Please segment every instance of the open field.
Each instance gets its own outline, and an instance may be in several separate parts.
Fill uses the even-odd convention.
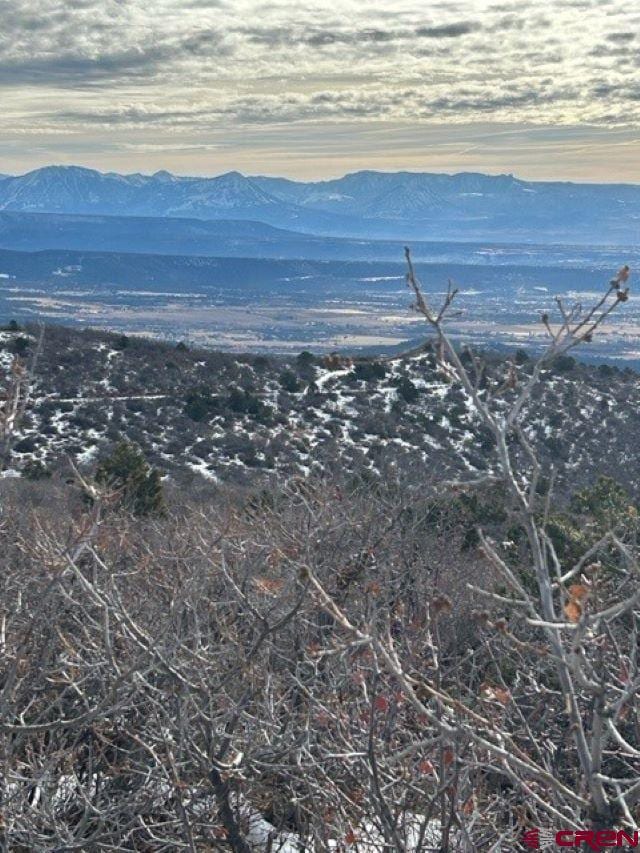
[[[421,323],[411,309],[402,263],[359,261],[308,261],[161,256],[64,252],[21,253],[0,251],[0,316],[22,320],[41,319],[186,342],[233,351],[296,352],[304,348],[317,351],[392,349],[422,334]],[[533,263],[478,264],[478,247],[469,247],[467,263],[418,263],[418,270],[431,300],[438,302],[449,278],[459,287],[458,313],[452,320],[453,333],[478,346],[535,347],[541,338],[540,313],[553,310],[558,295],[569,302],[590,300],[615,272],[610,250],[584,252],[572,258],[571,253],[532,254]],[[639,302],[632,294],[622,319],[607,327],[593,348],[582,353],[583,357],[638,363]]]

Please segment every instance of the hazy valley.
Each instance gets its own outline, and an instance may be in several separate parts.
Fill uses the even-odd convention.
[[[124,176],[68,167],[49,167],[24,176],[0,180],[0,312],[21,321],[36,319],[103,328],[240,352],[389,351],[420,335],[419,320],[409,310],[404,278],[404,240],[409,241],[428,295],[437,301],[450,278],[460,290],[459,313],[452,321],[452,333],[477,346],[536,348],[541,331],[538,318],[558,297],[585,299],[600,289],[623,261],[634,267],[640,253],[629,241],[637,220],[635,187],[527,183],[505,176],[359,173],[316,185],[230,174],[211,179],[179,178],[168,174]],[[609,327],[582,357],[638,363],[636,298],[632,295],[625,316]],[[592,227],[596,245],[584,244]]]

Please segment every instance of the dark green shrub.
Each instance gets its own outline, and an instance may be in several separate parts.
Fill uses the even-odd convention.
[[[95,480],[100,484],[104,485],[118,493],[120,506],[136,515],[143,515],[162,512],[165,505],[160,472],[149,466],[140,450],[128,442],[122,441],[116,447],[111,455],[100,463],[96,471]]]
[[[575,493],[571,499],[570,506],[573,513],[583,516],[589,516],[604,528],[613,528],[630,515],[634,515],[634,507],[632,499],[624,487],[612,478],[608,476],[601,475],[593,486],[585,488]]]
[[[14,445],[14,450],[19,453],[30,453],[36,450],[38,443],[35,437],[31,436],[26,436]]]
[[[571,372],[576,367],[576,361],[573,357],[566,355],[560,355],[555,360],[552,366],[555,373],[564,373]]]
[[[411,403],[416,402],[420,395],[418,390],[414,383],[410,379],[403,377],[400,381],[397,388],[399,396],[407,403]]]
[[[37,460],[30,460],[22,467],[22,475],[27,479],[34,481],[48,479],[51,477],[51,473],[41,461]]]
[[[16,355],[20,357],[24,357],[29,349],[30,343],[29,339],[23,336],[21,336],[14,339],[9,345],[9,350]]]
[[[184,413],[191,419],[197,422],[205,422],[210,420],[213,415],[219,411],[219,402],[217,398],[208,393],[202,392],[191,392],[186,399],[184,409]]]
[[[316,359],[314,355],[308,351],[303,351],[297,356],[296,361],[297,369],[299,374],[308,380],[312,380],[315,375],[315,371]]]
[[[296,375],[290,370],[285,370],[280,374],[279,379],[280,384],[284,390],[290,393],[296,393],[300,391],[301,385]]]
[[[310,352],[305,350],[300,352],[296,359],[297,363],[299,367],[305,367],[311,365],[315,363],[315,356]]]
[[[238,414],[246,414],[251,416],[262,423],[269,423],[271,419],[271,411],[254,393],[237,388],[231,390],[226,402],[227,408],[232,412]]]
[[[350,378],[360,381],[370,381],[384,379],[386,375],[386,368],[383,363],[375,361],[368,361],[364,362],[359,362],[355,365]]]

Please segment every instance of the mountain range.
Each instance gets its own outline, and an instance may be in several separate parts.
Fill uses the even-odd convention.
[[[361,171],[333,180],[305,182],[231,172],[215,177],[179,177],[163,171],[152,175],[104,173],[76,166],[48,166],[20,176],[0,176],[0,211],[18,213],[249,221],[300,233],[361,239],[422,240],[484,240],[513,242],[626,244],[636,242],[640,220],[640,186],[625,184],[591,184],[523,181],[511,175],[492,176],[476,173],[446,174]]]

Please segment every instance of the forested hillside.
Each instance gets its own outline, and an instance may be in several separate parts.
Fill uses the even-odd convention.
[[[8,371],[17,352],[26,363],[39,350],[30,399],[6,465],[31,476],[63,470],[68,456],[89,469],[123,439],[138,445],[150,463],[181,483],[191,471],[208,480],[247,484],[280,476],[364,471],[373,480],[386,477],[394,467],[413,480],[417,466],[431,477],[492,470],[495,465],[492,441],[474,413],[473,402],[463,387],[439,369],[431,342],[406,357],[380,358],[319,357],[304,351],[296,357],[239,356],[96,331],[34,326],[0,333],[4,369]],[[616,477],[635,493],[637,481],[640,391],[636,372],[607,365],[583,365],[568,353],[543,369],[528,409],[526,430],[545,463],[557,465],[559,476],[585,485],[599,472]],[[536,363],[524,350],[516,350],[511,358],[486,354],[483,384],[500,383],[509,365],[525,381]]]

